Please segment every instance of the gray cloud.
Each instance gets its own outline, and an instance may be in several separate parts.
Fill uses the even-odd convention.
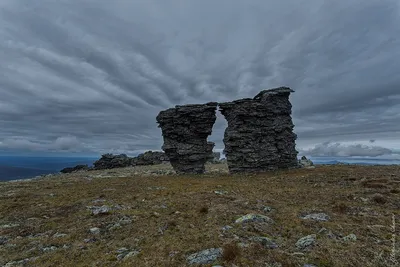
[[[0,113],[2,147],[36,150],[62,150],[76,146],[83,150],[98,152],[117,151],[126,152],[160,148],[162,143],[161,132],[154,120],[158,112],[177,104],[227,101],[256,95],[259,90],[283,85],[292,87],[296,92],[291,96],[295,126],[299,145],[329,140],[342,141],[392,138],[400,133],[400,78],[397,74],[400,64],[400,8],[397,0],[303,1],[218,1],[109,1],[45,0],[41,1],[3,0],[0,5]],[[222,138],[226,124],[219,114],[211,140],[217,142],[217,149],[223,149]],[[68,135],[73,139],[62,139]]]
[[[378,146],[371,146],[359,144],[352,144],[348,145],[339,143],[324,142],[326,143],[318,144],[314,147],[310,149],[298,151],[303,155],[312,156],[319,156],[342,157],[351,157],[355,156],[364,157],[374,157],[386,155],[392,155],[394,152],[390,149]]]
[[[37,141],[31,141],[26,139],[20,138],[16,138],[4,139],[0,144],[0,148],[9,150],[34,151],[71,151],[69,152],[83,151],[86,149],[81,146],[83,145],[76,137],[72,136],[62,136],[64,137],[59,137],[52,142],[45,142],[45,143]]]

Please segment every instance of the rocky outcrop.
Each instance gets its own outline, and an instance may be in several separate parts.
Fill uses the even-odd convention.
[[[207,162],[209,163],[216,164],[220,163],[220,152],[212,152],[211,156],[208,160]]]
[[[227,129],[225,130],[224,139],[225,148],[224,153],[226,156],[230,172],[258,172],[298,167],[297,152],[295,149],[295,141],[297,137],[293,132],[293,125],[291,117],[291,104],[289,101],[289,94],[294,91],[287,87],[282,87],[262,91],[252,99],[248,98],[219,104],[220,110],[225,117],[228,123]]]
[[[120,168],[132,166],[134,165],[134,159],[129,157],[125,154],[116,155],[110,154],[103,154],[102,157],[93,164],[95,170],[107,169]]]
[[[147,151],[144,153],[139,155],[133,159],[134,163],[134,165],[154,165],[158,164],[167,163],[169,162],[168,156],[163,152],[154,151],[156,152],[151,151]]]
[[[314,166],[313,162],[305,156],[304,157],[303,155],[299,161],[299,166],[302,167],[307,168],[313,166]]]
[[[87,165],[77,165],[74,167],[69,167],[65,168],[60,171],[62,173],[71,173],[79,171],[84,171],[89,169],[89,166]]]
[[[203,173],[205,169],[204,166],[206,162],[211,156],[214,143],[207,142],[207,138],[212,132],[212,128],[216,119],[216,109],[218,104],[214,101],[206,104],[187,105],[179,106],[162,111],[158,115],[156,119],[162,131],[164,142],[162,147],[169,159],[172,166],[177,173]]]

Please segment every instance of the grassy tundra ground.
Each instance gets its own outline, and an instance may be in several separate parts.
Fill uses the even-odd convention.
[[[39,180],[0,183],[0,266],[190,266],[187,257],[191,254],[210,248],[222,248],[222,255],[206,266],[303,266],[309,263],[318,266],[394,266],[399,261],[400,227],[400,166],[318,166],[314,169],[301,169],[252,175],[230,175],[226,173],[226,165],[209,165],[209,173],[201,176],[171,175],[169,164],[146,168],[131,168],[77,173]],[[247,214],[257,214],[267,216],[274,221],[235,223],[236,219]],[[311,213],[326,213],[329,217],[328,221],[307,220],[300,217]],[[303,249],[295,245],[300,238],[314,234],[314,243]],[[279,247],[273,249],[258,241],[256,237],[267,237]]]

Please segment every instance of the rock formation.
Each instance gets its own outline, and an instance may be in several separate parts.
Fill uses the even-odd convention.
[[[302,156],[300,160],[299,161],[299,166],[302,167],[306,168],[309,167],[314,166],[313,162],[305,156]]]
[[[215,144],[211,142],[207,142],[207,137],[211,134],[213,125],[216,119],[216,109],[218,104],[214,102],[204,104],[188,105],[178,106],[162,111],[158,115],[156,119],[162,131],[164,142],[162,147],[169,159],[172,166],[177,173],[203,173],[205,169],[204,166],[207,160],[212,157],[212,150]]]
[[[220,110],[228,122],[228,126],[224,135],[225,152],[230,172],[257,172],[298,167],[297,152],[295,149],[295,141],[297,137],[293,132],[293,125],[291,117],[291,104],[289,101],[289,94],[294,91],[286,87],[282,87],[262,91],[252,99],[248,98],[219,104]]]
[[[133,166],[134,162],[133,158],[131,158],[124,154],[117,155],[109,154],[103,154],[102,157],[93,164],[95,170],[107,169],[118,168]]]
[[[158,164],[167,163],[169,162],[169,160],[167,156],[164,152],[152,151],[147,151],[144,153],[139,155],[133,159],[134,163],[134,165],[154,165]]]
[[[79,171],[84,171],[89,170],[89,166],[87,165],[77,165],[74,167],[69,167],[65,168],[60,171],[62,173],[71,173]]]

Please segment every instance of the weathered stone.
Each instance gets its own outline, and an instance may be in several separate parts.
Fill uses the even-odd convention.
[[[134,159],[129,157],[125,154],[116,155],[110,154],[104,154],[100,159],[95,162],[94,163],[94,169],[97,170],[107,169],[120,168],[132,166],[134,165]]]
[[[324,213],[311,213],[313,214],[309,214],[302,216],[301,215],[301,219],[309,220],[322,221],[328,221],[330,219],[329,215],[328,215]]]
[[[104,206],[88,206],[87,208],[91,210],[92,215],[105,215],[110,213],[111,209],[111,207],[106,205],[102,205]]]
[[[357,236],[354,234],[350,234],[348,235],[344,237],[343,236],[343,241],[347,242],[351,241],[353,242],[357,240]]]
[[[100,234],[100,230],[101,232],[100,228],[96,227],[92,227],[94,228],[90,228],[89,230],[91,234],[96,234],[94,235]]]
[[[79,171],[84,171],[89,169],[89,166],[87,165],[77,165],[74,167],[69,167],[65,168],[60,171],[62,173],[71,173]]]
[[[225,130],[224,139],[225,148],[224,153],[226,156],[230,172],[259,172],[279,169],[298,168],[297,152],[295,148],[295,141],[297,137],[293,132],[294,126],[291,117],[291,110],[292,106],[289,100],[289,94],[294,91],[287,87],[282,87],[263,91],[252,99],[244,99],[219,104],[220,110],[225,117],[228,123],[227,129]]]
[[[132,251],[126,248],[121,248],[117,250],[118,256],[117,254],[117,259],[120,260],[125,260],[131,257],[133,257],[137,256],[140,252],[140,250],[132,250]]]
[[[222,257],[222,249],[220,248],[211,248],[189,255],[187,258],[188,263],[191,264],[209,264],[215,261],[219,258]]]
[[[314,163],[309,159],[308,159],[304,156],[303,155],[299,161],[299,163],[300,167],[309,168],[314,166]]]
[[[302,250],[314,245],[316,240],[316,235],[314,234],[300,238],[295,244],[297,248]]]
[[[51,252],[57,250],[58,248],[54,246],[49,246],[51,247],[45,247],[41,250],[44,252]]]
[[[158,164],[167,163],[169,162],[168,156],[163,152],[155,151],[146,151],[145,153],[141,154],[134,158],[133,159],[134,165],[154,165]]]
[[[162,147],[169,159],[172,166],[177,173],[204,173],[205,168],[204,165],[212,156],[212,150],[215,144],[211,142],[207,142],[207,138],[212,132],[212,128],[215,122],[216,118],[215,112],[218,104],[212,101],[211,103],[203,104],[178,106],[160,112],[156,119],[162,131],[164,142]]]
[[[256,214],[248,214],[246,215],[241,217],[236,220],[235,223],[247,223],[251,222],[262,223],[273,223],[274,221],[270,218],[264,215]]]

